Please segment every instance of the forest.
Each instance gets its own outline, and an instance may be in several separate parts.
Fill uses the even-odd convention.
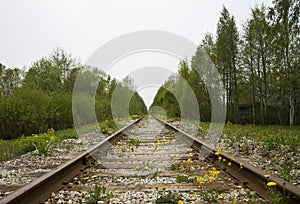
[[[224,6],[222,10],[217,25],[217,30],[215,34],[207,33],[198,48],[191,61],[186,60],[182,60],[180,64],[178,73],[170,77],[168,81],[159,89],[151,107],[160,106],[164,108],[168,117],[180,117],[181,113],[178,102],[173,93],[178,91],[178,87],[181,87],[181,96],[179,100],[185,101],[189,98],[183,84],[182,79],[184,79],[192,89],[197,99],[198,103],[201,121],[210,121],[211,117],[211,102],[209,98],[208,88],[203,81],[203,76],[199,76],[197,69],[205,69],[205,65],[200,63],[202,58],[208,55],[221,76],[225,92],[224,102],[226,105],[226,121],[238,124],[248,124],[267,125],[271,124],[288,125],[300,125],[300,22],[299,18],[300,14],[300,1],[296,0],[274,0],[271,7],[267,8],[263,5],[259,5],[251,9],[251,14],[247,21],[244,23],[241,32],[237,28],[235,18]],[[193,118],[193,114],[189,117]]]
[[[17,68],[8,68],[4,65],[0,63],[0,139],[13,139],[18,138],[23,135],[29,135],[47,132],[48,129],[61,130],[74,127],[72,111],[72,94],[75,81],[79,72],[84,74],[89,82],[88,77],[97,78],[99,82],[96,94],[95,108],[98,122],[112,119],[111,108],[111,96],[116,87],[126,92],[128,96],[132,95],[129,107],[129,115],[143,115],[147,113],[147,109],[141,97],[134,90],[133,82],[127,79],[121,82],[100,71],[96,68],[91,68],[79,63],[61,48],[57,48],[48,56],[36,61],[29,66],[28,71]],[[85,125],[91,121],[82,121],[81,125]],[[82,102],[82,111],[87,106]],[[87,95],[82,97],[83,102],[87,99]],[[118,114],[119,117],[126,116]]]

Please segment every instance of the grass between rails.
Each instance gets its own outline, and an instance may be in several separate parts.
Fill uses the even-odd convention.
[[[243,125],[239,125],[228,123],[224,127],[223,133],[224,133],[226,137],[230,138],[233,144],[238,141],[243,137],[247,137],[246,138],[264,142],[269,150],[277,148],[279,145],[283,145],[287,147],[291,151],[299,151],[300,141],[300,126],[263,126]],[[209,127],[209,123],[200,122],[200,126],[207,131]]]

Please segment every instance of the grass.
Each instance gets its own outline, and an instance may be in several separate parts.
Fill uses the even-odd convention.
[[[141,142],[137,136],[135,139],[133,138],[127,140],[127,143],[136,146],[134,147],[138,147],[139,146]]]
[[[195,179],[188,176],[182,175],[177,175],[176,178],[176,182],[179,183],[192,183],[196,180]]]
[[[98,124],[98,127],[103,134],[108,134],[114,132],[117,128],[117,127],[114,122],[115,121],[110,120],[106,120]]]
[[[53,132],[55,131],[51,130],[46,133],[37,135],[38,134],[34,134],[30,136],[23,136],[17,139],[11,140],[0,140],[0,161],[2,161],[7,160],[25,153],[30,151],[37,150],[38,155],[47,155],[50,147],[56,142],[66,139],[71,138],[78,138],[77,134],[75,129],[66,129],[68,130],[64,130]]]
[[[181,201],[182,200],[182,196],[179,194],[177,193],[169,192],[166,194],[162,195],[156,200],[156,204],[167,204],[165,203],[174,204],[178,204],[180,200]]]
[[[95,185],[94,188],[93,192],[89,192],[90,196],[88,202],[88,204],[97,204],[99,200],[100,201],[105,201],[106,203],[109,202],[110,199],[114,197],[114,194],[111,192],[106,192],[106,188],[105,186],[101,186]]]
[[[276,125],[268,126],[263,126],[243,125],[239,125],[228,123],[224,127],[223,133],[225,133],[226,137],[230,138],[232,144],[238,141],[243,137],[247,137],[246,138],[264,142],[269,150],[277,148],[279,145],[283,145],[287,147],[291,151],[299,151],[300,141],[300,126],[280,126]],[[209,127],[209,123],[200,122],[200,126],[204,128],[207,131]]]
[[[79,135],[87,133],[92,131],[98,128],[106,134],[115,131],[118,127],[111,121],[107,120],[95,125],[86,125],[82,127],[77,128],[77,130],[73,128],[64,130],[54,131],[53,129],[49,129],[48,132],[41,134],[33,134],[30,136],[22,136],[17,139],[11,140],[0,140],[0,161],[5,161],[28,152],[36,150],[37,154],[43,156],[47,156],[49,152],[50,147],[55,143],[67,139],[77,139]]]

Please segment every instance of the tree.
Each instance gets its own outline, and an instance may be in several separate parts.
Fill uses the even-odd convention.
[[[244,35],[243,59],[243,63],[245,67],[245,76],[243,80],[247,81],[251,84],[251,88],[250,92],[252,96],[252,123],[255,124],[255,105],[257,100],[260,105],[260,120],[261,124],[265,124],[267,114],[268,96],[270,96],[269,88],[270,80],[268,77],[271,71],[270,64],[270,60],[268,56],[270,55],[270,46],[269,48],[271,37],[270,39],[271,33],[269,32],[270,28],[267,22],[266,15],[265,17],[266,10],[264,6],[260,7],[262,8],[257,7],[252,10],[251,19],[248,21],[244,30],[245,34]]]
[[[238,98],[238,76],[237,63],[238,47],[239,37],[235,22],[234,17],[230,15],[227,9],[224,6],[217,26],[216,52],[216,64],[218,69],[222,76],[223,83],[225,87],[226,91],[226,101],[228,108],[229,114],[233,116],[234,122],[238,123],[239,96]]]
[[[269,14],[269,18],[273,27],[274,37],[275,35],[273,44],[274,48],[275,68],[277,70],[279,79],[281,83],[279,88],[281,93],[280,96],[280,100],[283,106],[288,106],[289,124],[292,125],[294,124],[295,112],[295,103],[297,98],[300,96],[296,94],[298,92],[299,86],[297,87],[296,85],[300,75],[299,62],[299,33],[300,22],[299,18],[300,10],[300,2],[297,0],[273,0],[274,7],[270,9]]]

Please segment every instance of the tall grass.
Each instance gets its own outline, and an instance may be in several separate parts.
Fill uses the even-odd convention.
[[[68,130],[55,131],[57,132],[51,131],[46,132],[48,133],[40,134],[41,135],[34,134],[30,136],[23,136],[17,139],[11,140],[0,140],[0,161],[7,160],[25,153],[28,152],[32,151],[36,149],[40,152],[41,155],[46,155],[47,151],[51,144],[55,142],[70,138],[74,138],[74,139],[78,138],[77,134],[75,129],[66,129]]]
[[[279,145],[283,145],[287,147],[291,151],[299,151],[300,141],[300,126],[279,126],[275,125],[269,126],[265,126],[243,125],[239,125],[228,123],[224,127],[223,134],[224,132],[224,137],[227,137],[231,139],[232,142],[237,141],[244,137],[255,140],[265,142],[267,149],[276,149]],[[200,122],[200,126],[207,131],[209,127],[209,123]]]

